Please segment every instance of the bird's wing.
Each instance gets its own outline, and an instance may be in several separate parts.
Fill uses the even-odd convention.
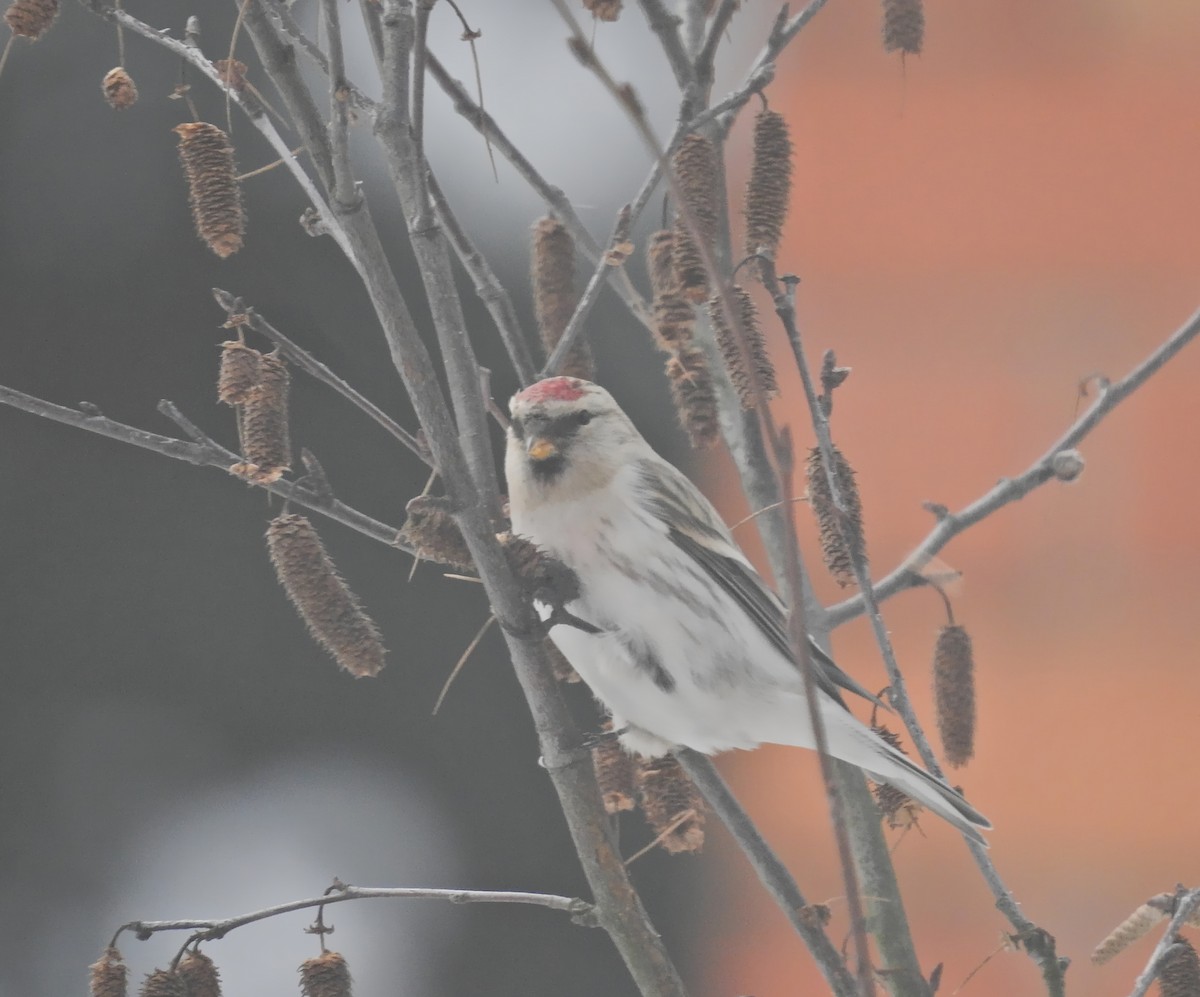
[[[667,527],[669,539],[696,562],[747,614],[772,645],[791,661],[793,657],[784,606],[745,558],[713,506],[683,474],[667,462],[642,460],[635,467],[638,486],[651,513]],[[846,706],[838,687],[888,709],[877,697],[846,673],[810,638],[809,649],[818,687],[840,704]]]

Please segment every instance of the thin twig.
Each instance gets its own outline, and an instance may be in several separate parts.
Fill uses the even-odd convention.
[[[491,613],[476,633],[453,667],[444,684],[431,711],[432,715],[437,715],[451,687],[472,654],[479,645],[489,629],[496,621],[496,617]]]
[[[347,89],[338,0],[321,0],[321,9],[328,39],[329,55],[329,101],[330,113],[329,140],[332,156],[333,178],[332,199],[343,214],[359,209],[362,199],[361,191],[354,180],[349,147],[349,125],[350,119],[349,96]]]
[[[696,84],[693,66],[679,34],[680,18],[668,10],[663,0],[638,0],[651,29],[659,38],[680,90],[685,93]],[[580,38],[584,37],[580,31]]]

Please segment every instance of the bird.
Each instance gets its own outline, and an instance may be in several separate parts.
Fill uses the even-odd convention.
[[[785,607],[738,546],[716,509],[680,470],[656,453],[606,389],[581,378],[558,376],[541,379],[515,394],[510,401],[505,466],[512,530],[570,569],[579,583],[562,609],[590,626],[552,625],[548,635],[611,715],[623,749],[653,759],[685,747],[707,755],[771,743],[815,749],[803,675],[792,651]],[[861,768],[872,780],[896,787],[979,843],[992,824],[947,783],[926,772],[851,713],[842,692],[878,701],[810,639],[810,653],[829,754]],[[553,607],[536,604],[544,620]]]

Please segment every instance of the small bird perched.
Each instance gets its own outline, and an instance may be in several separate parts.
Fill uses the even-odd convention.
[[[714,508],[685,476],[654,451],[605,389],[578,378],[554,377],[534,383],[511,399],[506,466],[512,528],[573,570],[579,581],[579,596],[563,608],[601,632],[559,625],[549,632],[553,641],[611,714],[625,749],[654,758],[682,746],[707,754],[770,743],[815,748],[803,678],[792,654],[784,608],[738,547]],[[914,764],[851,714],[838,688],[874,700],[873,696],[809,641],[829,752],[909,795],[977,841],[984,841],[979,829],[992,826],[953,789]]]

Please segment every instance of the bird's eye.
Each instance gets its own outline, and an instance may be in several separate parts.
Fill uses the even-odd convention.
[[[593,415],[588,411],[585,410],[578,413],[575,418],[580,425],[586,425],[592,421]]]

